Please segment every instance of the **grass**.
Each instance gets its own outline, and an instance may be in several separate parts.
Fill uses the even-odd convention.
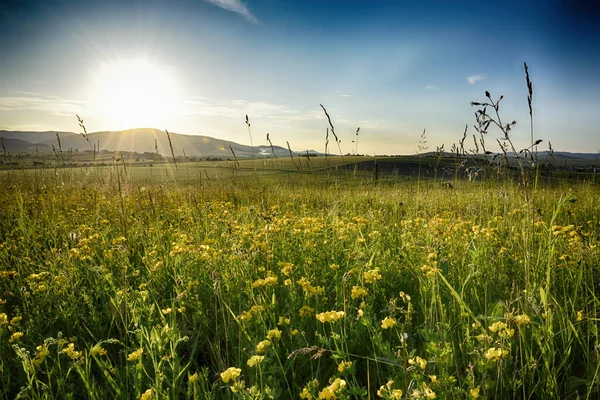
[[[183,179],[165,180],[160,184],[122,179],[120,195],[114,179],[82,178],[68,170],[38,170],[36,180],[15,173],[2,176],[0,236],[0,361],[2,398],[182,398],[353,398],[375,397],[442,398],[596,398],[598,394],[598,228],[597,185],[576,183],[537,189],[535,202],[524,203],[521,187],[512,183],[479,183],[460,181],[453,191],[426,180],[383,185],[349,174],[334,175],[289,173],[283,181],[280,173],[229,177],[203,184],[182,184]],[[122,165],[112,173],[124,177]],[[170,173],[185,174],[183,165]]]

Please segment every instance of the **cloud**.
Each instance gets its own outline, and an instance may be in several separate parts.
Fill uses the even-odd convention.
[[[242,15],[249,21],[255,24],[259,22],[258,20],[248,9],[240,0],[204,0],[207,2],[216,6],[232,12],[238,13]]]
[[[343,94],[340,96],[345,97],[352,97],[352,95],[350,94]]]
[[[73,116],[76,114],[82,114],[85,108],[81,102],[62,98],[57,96],[52,96],[39,93],[27,92],[17,92],[12,96],[0,96],[0,111],[7,111],[11,112],[18,111],[39,111],[54,115],[63,116]]]
[[[436,90],[437,88],[437,86],[431,85],[426,85],[425,88],[427,90]]]
[[[316,111],[308,112],[300,112],[286,105],[269,103],[257,101],[235,100],[226,100],[210,99],[196,95],[194,99],[187,102],[188,108],[186,114],[193,116],[215,116],[231,118],[244,118],[246,114],[251,119],[263,118],[273,120],[296,121],[304,121],[325,118]]]
[[[487,78],[487,74],[483,73],[484,74],[479,74],[475,75],[467,76],[467,82],[472,85]]]

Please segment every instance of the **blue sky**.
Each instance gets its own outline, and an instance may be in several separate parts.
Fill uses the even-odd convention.
[[[549,140],[556,150],[595,152],[600,148],[600,28],[600,7],[581,0],[512,1],[498,2],[467,1],[321,0],[152,0],[124,1],[8,0],[0,4],[0,129],[78,131],[76,112],[84,118],[88,131],[150,127],[188,134],[202,134],[249,144],[244,118],[248,113],[255,143],[265,143],[266,132],[277,145],[289,141],[293,148],[323,150],[327,122],[318,104],[323,104],[330,112],[344,152],[354,152],[354,133],[360,125],[359,153],[410,154],[416,151],[420,134],[425,127],[430,151],[443,144],[447,149],[461,138],[466,123],[473,134],[474,109],[469,102],[483,100],[486,89],[495,97],[504,95],[501,112],[502,119],[519,121],[512,136],[519,149],[530,141],[527,100],[523,61],[528,63],[534,87],[533,107],[536,138],[545,140],[539,149],[546,149]],[[487,141],[494,144],[501,134],[491,129]]]

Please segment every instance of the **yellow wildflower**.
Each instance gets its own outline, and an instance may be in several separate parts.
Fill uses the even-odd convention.
[[[82,352],[74,350],[74,343],[69,343],[66,347],[61,350],[61,353],[65,354],[71,358],[71,359],[75,360],[79,359],[82,355]]]
[[[141,395],[140,400],[149,400],[154,398],[154,395],[152,389],[148,389]]]
[[[488,349],[484,355],[484,357],[490,361],[498,361],[502,358],[504,358],[508,355],[508,351],[493,347]]]
[[[190,383],[192,383],[192,384],[197,382],[198,378],[198,374],[196,371],[193,375],[189,376],[189,378],[188,378]]]
[[[368,291],[363,287],[353,286],[351,293],[351,297],[352,299],[356,299],[360,297],[364,298],[365,297],[368,295]]]
[[[364,272],[363,276],[366,283],[373,283],[378,280],[382,279],[379,268],[375,268],[375,269]]]
[[[427,360],[420,358],[422,357],[417,356],[416,358],[412,358],[408,360],[409,364],[413,365],[417,365],[422,369],[424,370],[425,369],[427,364]]]
[[[46,345],[41,345],[36,347],[36,355],[32,362],[34,365],[38,366],[42,364],[45,358],[49,353],[49,351]]]
[[[582,321],[584,319],[585,315],[584,311],[583,310],[579,310],[577,313],[577,321]]]
[[[104,355],[108,354],[107,353],[106,349],[102,348],[100,344],[96,344],[91,348],[90,353],[92,356],[96,355],[100,355],[100,356]]]
[[[161,310],[162,312],[162,314],[167,315],[171,313],[173,311],[172,308],[168,308]]]
[[[331,311],[327,312],[324,312],[316,315],[317,320],[318,320],[323,323],[330,322],[336,322],[343,317],[344,317],[345,313],[344,311]]]
[[[385,319],[381,321],[381,325],[382,329],[388,329],[394,327],[397,323],[395,318],[391,317],[386,317]]]
[[[272,345],[272,342],[269,340],[262,340],[264,341],[259,342],[256,347],[256,352],[260,354],[262,353]]]
[[[337,377],[331,384],[323,389],[319,394],[319,399],[337,399],[339,392],[343,391],[346,386],[346,381]]]
[[[353,362],[351,361],[342,361],[338,366],[338,371],[341,373],[351,368],[353,364]]]
[[[9,343],[18,342],[19,342],[21,338],[24,334],[23,332],[17,331],[19,332],[14,332],[9,339]]]
[[[264,356],[254,355],[253,354],[247,362],[247,364],[248,366],[253,367],[258,364],[259,364],[263,361],[265,357]]]
[[[279,340],[281,337],[282,331],[281,331],[277,329],[272,329],[267,332],[267,339],[274,341],[275,340]]]
[[[478,387],[471,389],[470,388],[469,395],[470,393],[471,398],[476,399],[480,396],[480,388],[478,385]]]
[[[291,322],[289,318],[283,317],[280,316],[279,318],[278,325],[282,326],[283,325],[290,325]]]
[[[424,389],[424,394],[426,398],[430,399],[434,399],[437,397],[435,392],[431,390],[428,386],[425,386]]]
[[[9,324],[8,323],[8,317],[6,313],[0,313],[0,326]]]
[[[303,399],[309,400],[313,400],[313,396],[312,395],[309,391],[307,387],[304,387],[301,393],[300,394],[300,398]]]
[[[520,326],[522,326],[527,325],[530,321],[530,317],[526,314],[520,314],[522,315],[517,315],[515,318],[515,323]]]
[[[239,368],[231,367],[226,370],[220,374],[221,378],[224,383],[228,383],[230,381],[234,381],[238,378],[241,373],[241,369]]]
[[[143,351],[143,349],[141,348],[135,351],[134,351],[128,355],[128,361],[134,361],[138,360],[142,357]]]
[[[507,324],[503,322],[494,322],[489,328],[490,331],[493,332],[497,332],[500,330],[507,328]]]

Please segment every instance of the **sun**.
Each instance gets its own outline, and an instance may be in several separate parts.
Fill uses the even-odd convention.
[[[178,107],[181,103],[181,92],[174,77],[164,69],[158,67],[145,60],[139,59],[130,59],[103,64],[92,73],[92,87],[90,91],[90,97],[91,107],[98,118],[103,120],[110,129],[126,129],[148,127],[163,129],[171,124],[176,117]]]

